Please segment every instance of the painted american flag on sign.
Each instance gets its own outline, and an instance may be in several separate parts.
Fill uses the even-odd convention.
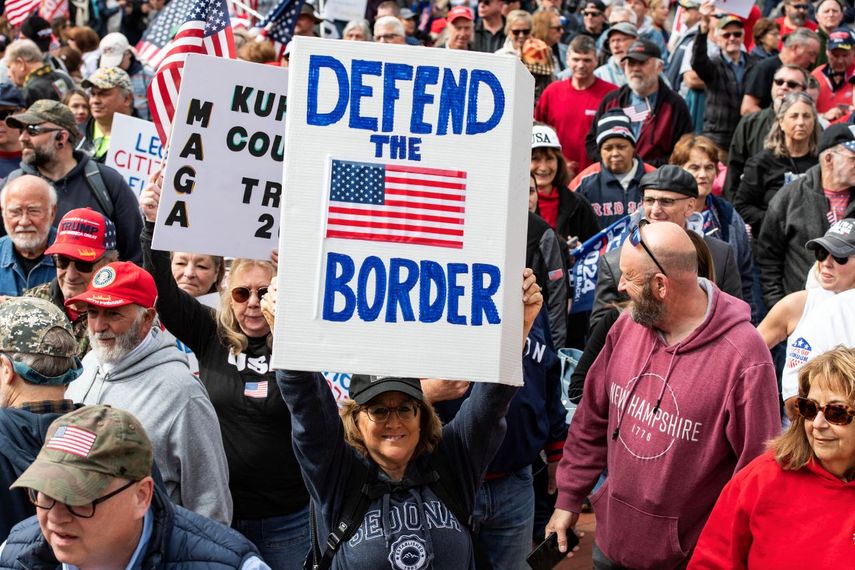
[[[244,394],[246,397],[257,398],[266,398],[268,394],[268,381],[260,381],[258,382],[246,382],[244,388]]]
[[[459,249],[463,247],[465,202],[467,174],[461,171],[399,165],[390,165],[333,160],[330,182],[326,237],[348,239],[406,243]]]
[[[82,457],[87,457],[97,437],[94,433],[72,426],[60,426],[54,433],[48,441],[45,447],[49,449],[61,451]]]

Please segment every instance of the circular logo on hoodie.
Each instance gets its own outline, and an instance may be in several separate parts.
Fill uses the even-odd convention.
[[[400,570],[420,570],[426,567],[428,558],[424,542],[420,537],[411,534],[399,537],[391,546],[391,551],[388,558],[393,568]]]
[[[107,286],[114,282],[116,275],[115,270],[111,267],[107,266],[98,271],[98,272],[94,277],[92,281],[92,286],[96,288],[102,288]]]

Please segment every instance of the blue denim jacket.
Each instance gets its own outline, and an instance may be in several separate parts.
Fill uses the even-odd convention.
[[[14,246],[9,236],[5,236],[0,239],[0,295],[9,296],[20,296],[25,290],[50,281],[56,277],[56,270],[51,256],[45,256],[32,270],[29,275],[25,275],[17,262],[14,252]],[[52,244],[56,237],[56,228],[51,228],[48,238],[48,245]]]

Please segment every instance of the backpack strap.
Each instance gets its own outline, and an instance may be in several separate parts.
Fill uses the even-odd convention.
[[[113,203],[111,199],[99,167],[97,163],[90,159],[86,163],[84,167],[84,172],[87,183],[92,191],[95,198],[107,218],[113,219],[114,211]]]

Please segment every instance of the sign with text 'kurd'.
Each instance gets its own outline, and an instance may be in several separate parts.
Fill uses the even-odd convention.
[[[533,79],[517,58],[442,49],[295,38],[290,59],[289,110],[286,122],[285,189],[280,247],[279,292],[273,359],[274,367],[304,370],[346,370],[353,373],[446,378],[521,384],[522,311],[521,282],[525,251]]]
[[[160,167],[163,157],[163,150],[159,136],[153,123],[132,116],[116,113],[114,116],[110,141],[110,146],[105,159],[105,164],[117,170],[125,179],[131,189],[139,196],[152,174]]]
[[[278,243],[279,212],[282,195],[282,175],[288,71],[282,68],[209,56],[189,55],[186,62],[174,120],[153,242],[154,249],[186,251],[226,256],[267,259]]]

